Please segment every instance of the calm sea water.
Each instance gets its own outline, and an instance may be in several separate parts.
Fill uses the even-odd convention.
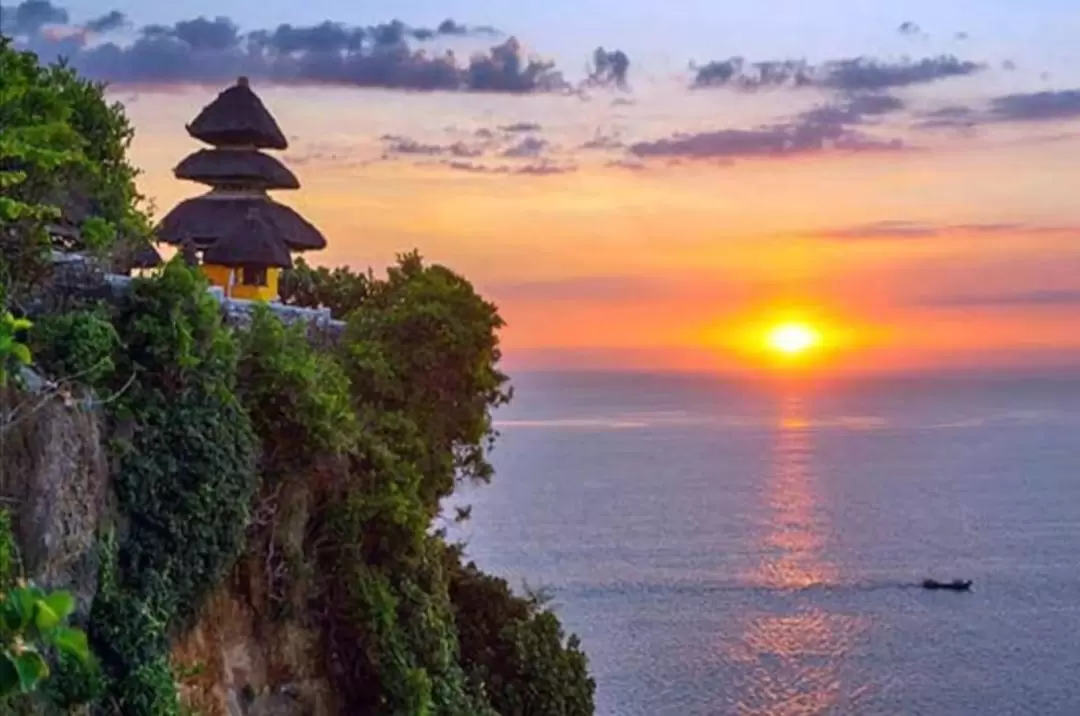
[[[600,716],[875,714],[899,715],[1080,714],[1080,376],[1049,379],[899,379],[810,387],[737,385],[702,376],[516,375],[517,399],[501,412],[495,483],[465,495],[474,508],[472,521],[457,533],[477,562],[519,584],[550,587],[564,622],[582,636],[598,685]],[[928,592],[914,586],[925,577],[974,579],[970,594]]]

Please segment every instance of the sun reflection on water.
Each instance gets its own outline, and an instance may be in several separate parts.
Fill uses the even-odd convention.
[[[741,638],[736,641],[729,656],[739,675],[725,712],[759,716],[806,716],[848,712],[860,691],[843,682],[842,665],[864,627],[859,617],[827,611],[817,604],[811,592],[798,592],[817,585],[836,584],[839,570],[828,558],[828,516],[821,504],[821,496],[813,466],[814,449],[812,424],[803,400],[791,396],[782,402],[773,454],[773,465],[764,489],[770,515],[769,524],[761,540],[762,559],[747,581],[774,589],[788,597],[782,606],[748,615]]]

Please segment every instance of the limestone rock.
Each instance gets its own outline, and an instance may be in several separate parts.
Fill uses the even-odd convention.
[[[70,589],[78,599],[80,614],[86,614],[96,591],[98,559],[98,531],[106,511],[108,488],[108,468],[99,414],[86,409],[86,403],[66,395],[47,392],[37,394],[8,391],[0,399],[0,498],[12,514],[16,539],[26,577],[45,587]]]

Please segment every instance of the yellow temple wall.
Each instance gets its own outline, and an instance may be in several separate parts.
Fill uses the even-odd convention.
[[[213,264],[202,264],[202,270],[212,285],[222,287],[228,297],[247,300],[260,301],[268,301],[276,300],[279,296],[279,288],[280,268],[267,268],[267,286],[257,286],[243,285],[241,277],[241,270]],[[235,280],[230,290],[230,275],[235,271]]]

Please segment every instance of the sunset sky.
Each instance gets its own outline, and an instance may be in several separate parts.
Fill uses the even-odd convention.
[[[509,324],[503,336],[509,367],[731,368],[745,364],[738,348],[765,325],[793,316],[820,325],[836,349],[831,363],[846,369],[1072,362],[1080,348],[1080,59],[1080,6],[1066,0],[913,2],[837,0],[742,3],[586,0],[510,3],[498,1],[192,0],[173,4],[134,0],[73,0],[61,8],[39,1],[4,10],[3,31],[44,54],[66,53],[86,73],[108,80],[138,130],[132,157],[144,171],[140,185],[162,211],[204,188],[174,180],[170,169],[197,146],[183,128],[220,89],[246,73],[292,142],[283,158],[304,184],[301,191],[276,193],[323,229],[331,245],[312,262],[382,268],[398,252],[412,248],[463,273],[498,304]],[[555,64],[527,67],[532,54]]]

